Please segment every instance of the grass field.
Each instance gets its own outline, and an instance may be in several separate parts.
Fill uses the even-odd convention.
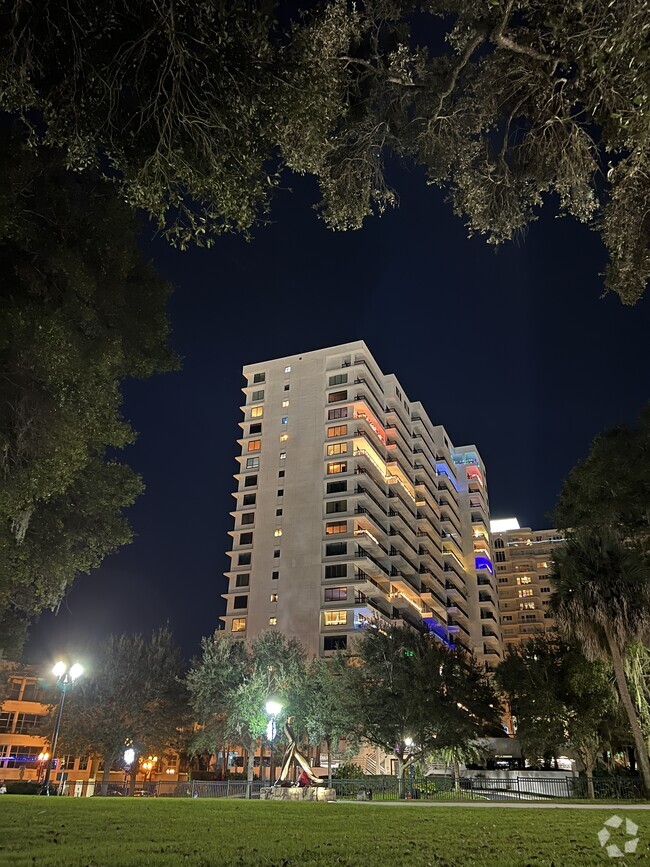
[[[358,867],[472,867],[520,865],[555,867],[650,863],[650,813],[622,805],[616,810],[524,809],[403,805],[287,803],[230,800],[100,799],[47,798],[9,795],[0,797],[0,864],[15,867],[132,867],[149,864],[163,867],[227,865],[231,867],[330,867],[337,864]],[[598,843],[597,834],[606,819],[615,812],[639,825],[637,854],[611,860]],[[612,840],[623,846],[624,839],[613,832]]]

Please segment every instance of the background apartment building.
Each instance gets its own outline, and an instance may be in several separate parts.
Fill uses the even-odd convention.
[[[516,517],[492,522],[492,539],[494,551],[503,639],[504,646],[512,645],[516,646],[538,634],[543,634],[555,628],[555,622],[548,608],[552,592],[549,576],[552,566],[552,557],[554,549],[566,540],[557,529],[535,530],[528,528],[520,528]]]
[[[443,427],[432,423],[421,403],[409,400],[395,375],[383,373],[362,341],[245,366],[244,404],[237,484],[228,589],[225,628],[237,636],[252,638],[271,627],[298,638],[311,654],[325,654],[347,646],[368,623],[426,625],[441,641],[466,643],[488,668],[498,664],[502,653],[497,590],[490,545],[488,500],[485,467],[475,446],[455,447]]]

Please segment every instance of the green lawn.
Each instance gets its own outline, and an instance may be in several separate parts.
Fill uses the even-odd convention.
[[[80,799],[0,796],[0,864],[15,867],[130,867],[149,864],[161,867],[224,865],[231,867],[322,867],[349,865],[356,867],[452,867],[522,865],[556,867],[647,863],[650,856],[650,814],[621,804],[617,810],[527,809],[403,805],[285,803],[227,800]],[[638,823],[640,840],[636,854],[611,860],[598,844],[597,833],[613,811]]]

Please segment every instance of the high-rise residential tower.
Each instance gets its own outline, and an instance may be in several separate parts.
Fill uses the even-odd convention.
[[[552,590],[549,575],[551,571],[553,551],[565,541],[561,532],[555,529],[537,530],[520,527],[516,518],[491,521],[503,639],[504,646],[517,646],[533,637],[554,629],[556,624],[548,608]]]
[[[244,366],[244,403],[234,516],[225,629],[248,639],[272,627],[299,639],[311,654],[324,654],[348,646],[368,623],[426,625],[441,641],[466,643],[488,669],[499,663],[502,652],[496,583],[490,546],[488,502],[485,467],[475,446],[455,447],[443,427],[432,423],[421,403],[409,399],[394,374],[383,374],[363,341]]]

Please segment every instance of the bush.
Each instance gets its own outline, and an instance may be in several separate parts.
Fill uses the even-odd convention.
[[[345,763],[339,765],[332,775],[333,779],[348,780],[363,779],[365,776],[362,769],[359,765],[352,763]]]
[[[34,781],[6,781],[7,794],[24,795],[36,795],[40,793],[43,787],[42,784]]]

